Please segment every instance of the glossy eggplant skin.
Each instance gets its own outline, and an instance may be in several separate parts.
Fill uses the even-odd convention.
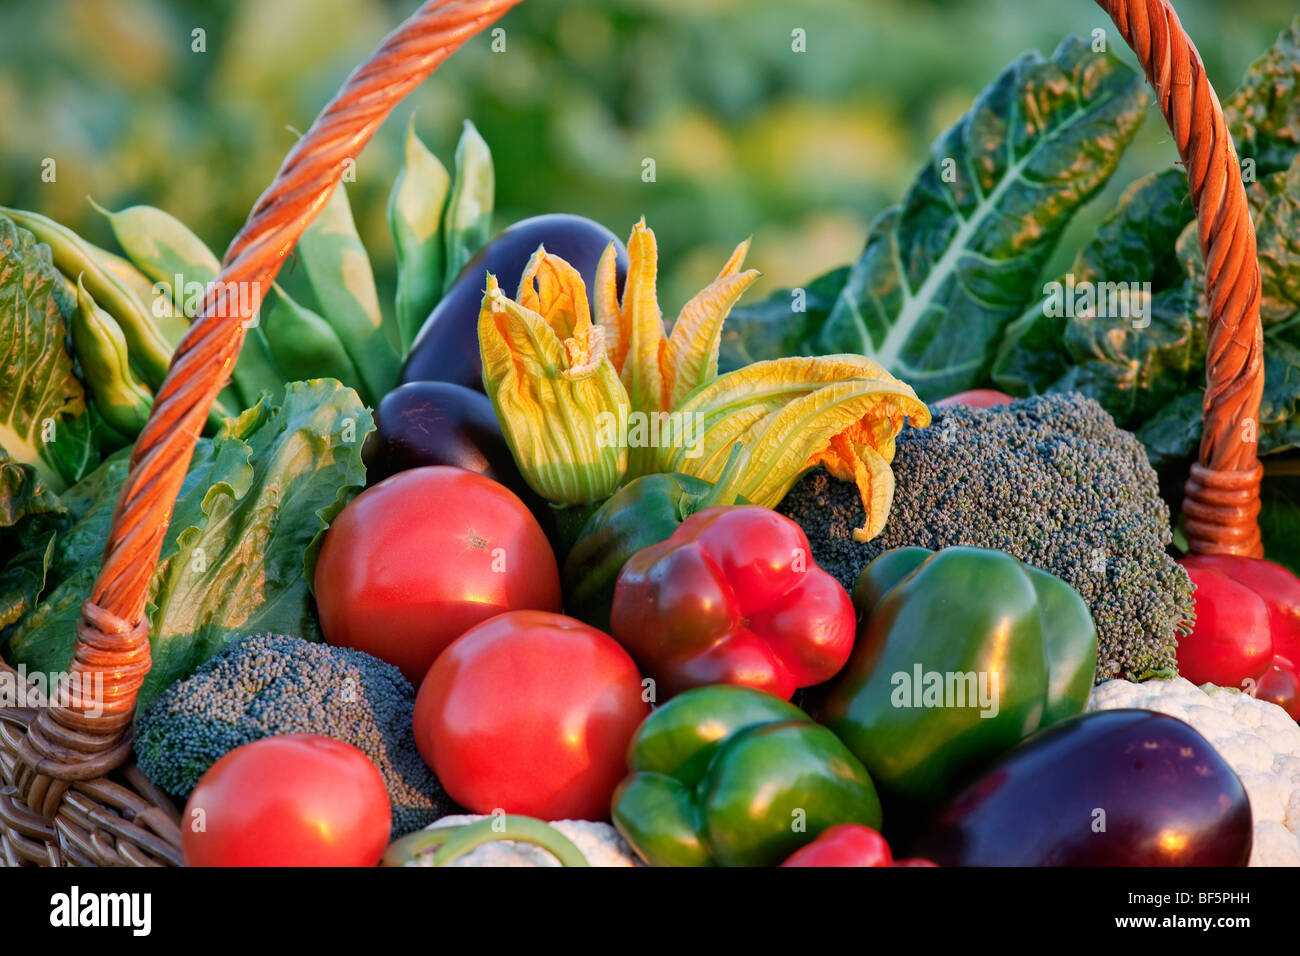
[[[510,488],[530,509],[549,536],[555,528],[552,510],[523,480],[500,429],[491,401],[482,393],[447,382],[417,382],[399,386],[381,400],[375,412],[376,429],[368,436],[361,453],[367,469],[367,482],[370,486],[400,471],[430,465],[447,465],[481,474]]]
[[[488,272],[496,276],[503,291],[513,298],[528,261],[540,245],[576,267],[591,293],[598,261],[610,242],[615,243],[617,286],[621,293],[628,266],[627,253],[623,243],[607,228],[584,217],[567,214],[547,214],[523,220],[506,229],[484,246],[466,266],[423,325],[412,346],[401,374],[401,384],[419,381],[447,381],[483,392],[482,368],[476,329]]]
[[[1113,710],[1074,716],[1026,740],[955,797],[921,833],[909,852],[945,866],[1246,866],[1252,849],[1253,827],[1250,803],[1241,781],[1209,742],[1190,726],[1171,716],[1143,710]]]

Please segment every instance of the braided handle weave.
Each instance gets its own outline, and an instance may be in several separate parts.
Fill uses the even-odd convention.
[[[127,760],[136,696],[150,665],[145,602],[171,512],[211,404],[228,379],[245,334],[244,325],[302,233],[340,181],[347,160],[355,157],[395,105],[467,39],[493,22],[521,0],[429,0],[351,77],[292,151],[227,252],[221,273],[175,355],[135,449],[115,512],[102,567],[80,621],[73,670],[83,688],[103,679],[103,713],[93,718],[75,692],[61,687],[56,707],[44,708],[19,732],[28,715],[0,713],[0,765],[15,751],[22,765],[8,773],[30,810],[49,818],[67,812],[88,819],[88,811],[70,805],[92,791],[125,806],[129,798],[96,780]],[[1136,53],[1156,94],[1185,165],[1200,230],[1211,313],[1204,432],[1198,463],[1187,486],[1187,529],[1193,550],[1259,554],[1257,521],[1260,468],[1250,426],[1257,420],[1263,383],[1259,277],[1254,235],[1236,156],[1221,110],[1198,56],[1167,0],[1098,0]],[[37,819],[10,808],[5,819],[12,838],[48,836]],[[138,846],[149,846],[148,833],[130,834]],[[131,861],[144,854],[122,850]],[[175,861],[174,851],[155,855]]]
[[[1260,484],[1263,470],[1257,456],[1258,418],[1264,384],[1262,328],[1260,318],[1261,282],[1254,229],[1237,155],[1221,107],[1200,59],[1168,0],[1096,0],[1111,17],[1146,73],[1185,167],[1197,221],[1210,312],[1202,436],[1198,459],[1186,484],[1183,510],[1189,547],[1197,553],[1229,553],[1260,557],[1263,552],[1258,524]]]

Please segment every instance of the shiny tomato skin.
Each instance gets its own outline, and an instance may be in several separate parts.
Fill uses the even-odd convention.
[[[1256,689],[1255,697],[1278,705],[1294,720],[1300,721],[1300,677],[1295,666],[1286,658],[1275,656],[1270,667],[1259,680]]]
[[[613,791],[627,772],[626,755],[631,736],[650,710],[642,695],[641,675],[629,654],[611,637],[575,619],[547,612],[515,611],[494,618],[466,632],[437,659],[420,688],[415,705],[414,730],[419,750],[452,799],[475,814],[501,810],[550,820],[569,819],[607,820]]]
[[[519,498],[503,486],[483,476],[453,467],[433,466],[403,471],[362,492],[336,517],[324,539],[314,575],[314,590],[323,633],[329,643],[358,649],[395,665],[417,687],[440,652],[469,628],[504,611],[518,609],[561,610],[561,598],[558,564],[541,527]]]
[[[931,407],[941,407],[955,405],[963,405],[980,408],[998,406],[1012,403],[1015,399],[1011,396],[1000,391],[988,389],[974,389],[954,394],[931,404]]]
[[[294,734],[261,739],[228,752],[203,775],[188,801],[182,821],[182,853],[186,866],[374,866],[385,850],[391,831],[391,808],[383,778],[373,763],[354,746],[316,734]]]
[[[1268,610],[1263,600],[1249,588],[1216,571],[1188,564],[1185,568],[1195,587],[1194,596],[1196,619],[1191,633],[1179,636],[1177,652],[1178,673],[1194,684],[1212,683],[1219,686],[1242,688],[1248,680],[1257,680],[1269,667],[1274,655]]]

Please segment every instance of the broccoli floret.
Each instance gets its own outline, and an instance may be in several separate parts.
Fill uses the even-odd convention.
[[[373,761],[384,778],[393,809],[393,837],[421,828],[450,811],[453,806],[420,756],[413,735],[414,691],[396,667],[365,653],[280,635],[266,634],[243,638],[204,663],[193,675],[170,686],[138,715],[134,746],[140,770],[158,786],[184,800],[205,771],[230,750],[262,738],[294,733],[316,733],[354,745]]]
[[[837,481],[821,468],[802,477],[778,509],[805,528],[817,563],[849,588],[865,565],[886,549],[915,545],[934,549],[962,545],[1001,549],[1070,583],[1090,606],[1099,636],[1098,681],[1116,677],[1135,679],[1176,671],[1177,637],[1193,619],[1192,585],[1185,571],[1167,552],[1171,539],[1169,509],[1159,496],[1157,478],[1138,439],[1118,427],[1098,403],[1077,393],[1040,396],[986,409],[957,406],[936,409],[928,429],[905,429],[898,438],[893,466],[897,488],[886,527],[875,540],[856,544],[851,534],[864,520],[856,486]]]

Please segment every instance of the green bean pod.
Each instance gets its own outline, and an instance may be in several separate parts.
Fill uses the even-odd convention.
[[[456,151],[454,184],[444,217],[443,228],[446,257],[444,273],[444,292],[450,288],[464,267],[489,238],[495,191],[494,170],[490,149],[471,122],[467,119]]]
[[[150,206],[138,205],[114,212],[95,206],[107,218],[118,242],[132,260],[150,279],[170,287],[175,309],[192,319],[201,306],[207,287],[220,273],[220,261],[202,240],[177,219],[164,211]],[[282,392],[285,375],[276,366],[256,315],[246,330],[246,338],[231,377],[243,408],[254,404],[264,389],[277,396]]]
[[[322,316],[333,328],[359,373],[363,388],[358,390],[364,402],[373,405],[396,384],[400,370],[396,326],[383,320],[368,254],[358,235],[344,187],[340,184],[302,235],[297,245],[298,257],[304,266]]]
[[[347,386],[356,389],[360,386],[360,376],[337,334],[323,317],[292,299],[279,285],[275,285],[276,300],[269,310],[263,330],[273,358],[278,366],[291,381],[319,378],[335,378]]]
[[[387,208],[387,217],[396,253],[396,282],[395,309],[402,353],[407,353],[416,335],[442,296],[444,277],[444,244],[441,226],[450,187],[450,176],[443,165],[415,134],[413,115],[406,131],[403,164],[394,181]]]
[[[79,277],[77,284],[77,305],[70,319],[71,338],[87,386],[104,420],[113,428],[132,439],[143,429],[153,404],[153,394],[135,375],[130,366],[127,341],[120,326],[106,311],[98,307]]]
[[[87,242],[86,246],[108,271],[115,275],[152,315],[159,329],[174,350],[189,329],[189,319],[176,308],[167,284],[156,282],[140,270],[127,258]]]
[[[55,266],[67,276],[79,276],[97,303],[115,318],[128,345],[132,361],[150,386],[156,389],[165,377],[173,349],[150,313],[131,291],[97,257],[86,242],[68,228],[36,213],[0,207],[0,213],[34,234],[37,239],[50,247]]]

